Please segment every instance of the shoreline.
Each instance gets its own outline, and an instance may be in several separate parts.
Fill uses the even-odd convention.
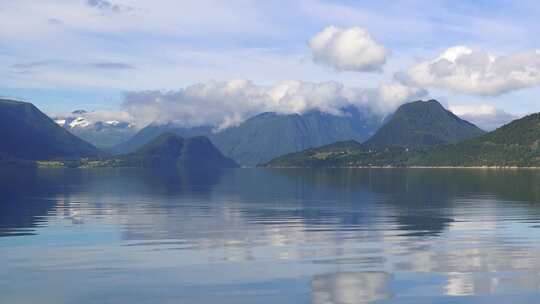
[[[486,170],[519,170],[523,169],[528,170],[540,170],[540,167],[536,166],[527,167],[511,166],[405,166],[401,167],[391,166],[350,166],[328,167],[312,167],[290,166],[276,166],[274,167],[260,167],[258,168],[271,169],[453,169]]]
[[[240,167],[234,169],[292,169],[290,170],[299,169],[365,169],[388,170],[433,170],[489,170],[493,171],[498,170],[504,171],[517,170],[540,170],[540,167],[515,167],[493,166],[420,166],[400,167],[378,166],[359,166],[337,167],[300,167],[285,166],[281,167]],[[41,164],[33,166],[9,165],[5,164],[6,167],[21,168],[30,168],[46,170],[51,169],[81,169],[83,170],[100,169],[136,168],[140,168],[144,169],[144,167],[132,166],[75,166],[75,167],[63,165],[45,165]]]
[[[316,167],[294,166],[255,166],[253,167],[239,167],[243,168],[282,169],[395,169],[446,169],[453,170],[457,169],[470,170],[540,170],[540,166],[529,166],[525,167],[517,166],[332,166]],[[87,161],[74,165],[69,163],[73,161],[66,161],[58,160],[56,161],[12,162],[0,162],[0,164],[6,165],[9,164],[16,167],[23,164],[27,166],[31,163],[38,169],[59,169],[63,168],[82,169],[107,168],[139,168],[139,166],[127,165],[111,165],[103,161]]]

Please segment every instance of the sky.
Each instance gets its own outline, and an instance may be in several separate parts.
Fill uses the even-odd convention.
[[[259,112],[301,113],[314,109],[338,115],[347,104],[366,106],[379,114],[388,114],[402,103],[419,99],[436,99],[454,112],[486,129],[492,129],[517,117],[540,110],[540,39],[538,35],[540,7],[536,1],[340,1],[302,0],[294,1],[202,0],[192,1],[170,0],[0,0],[0,96],[25,100],[33,103],[47,113],[62,113],[82,109],[130,118],[140,126],[158,120],[174,120],[189,126],[211,124],[220,129],[234,125]]]

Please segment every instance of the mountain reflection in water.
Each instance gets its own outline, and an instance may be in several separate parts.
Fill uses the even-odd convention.
[[[540,236],[537,232],[540,225],[540,170],[452,170],[240,169],[205,172],[157,171],[134,169],[100,169],[96,170],[41,170],[3,171],[0,175],[0,256],[4,275],[0,280],[0,302],[81,303],[125,302],[238,303],[467,303],[535,303],[540,293]]]

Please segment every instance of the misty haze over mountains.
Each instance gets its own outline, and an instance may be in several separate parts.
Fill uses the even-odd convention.
[[[131,144],[121,145],[137,132],[148,127],[163,126],[174,126],[170,128],[198,129],[194,134],[209,136],[231,128],[240,127],[261,113],[274,113],[280,116],[296,115],[301,116],[311,113],[318,112],[329,117],[343,117],[350,116],[349,110],[355,108],[362,112],[363,119],[367,118],[366,129],[376,120],[389,115],[403,103],[424,97],[429,93],[425,90],[408,87],[398,83],[381,85],[377,88],[363,89],[349,87],[337,82],[327,82],[315,83],[299,81],[285,81],[272,86],[261,86],[245,80],[233,80],[229,81],[210,81],[189,86],[176,91],[135,91],[126,93],[121,111],[77,111],[66,114],[52,114],[55,121],[75,134],[99,147],[118,152],[134,151],[125,147]],[[486,130],[491,130],[518,117],[486,105],[472,106],[451,106],[451,110]],[[372,129],[365,134],[349,137],[362,140],[366,139],[366,134],[373,134]],[[314,140],[314,143],[330,144],[329,140]],[[310,142],[296,146],[307,148],[313,146]],[[331,138],[340,140],[344,138],[338,136]]]
[[[268,112],[257,115],[236,126],[217,131],[212,126],[206,126],[191,128],[183,127],[173,123],[163,124],[155,123],[144,128],[129,140],[114,147],[111,151],[117,154],[133,152],[164,132],[171,132],[184,137],[201,136],[207,136],[225,155],[246,166],[253,166],[281,155],[331,143],[342,140],[353,140],[363,141],[370,137],[382,123],[383,117],[367,110],[361,110],[355,107],[349,107],[342,110],[342,115],[334,115],[318,111],[311,111],[301,115],[297,114],[280,114]]]
[[[243,165],[253,166],[281,155],[344,140],[365,141],[380,127],[384,119],[403,103],[427,95],[427,91],[404,86],[400,84],[389,84],[368,90],[348,87],[338,82],[312,83],[300,81],[286,81],[273,86],[261,86],[245,80],[211,81],[186,87],[177,91],[151,91],[127,93],[121,111],[80,111],[66,115],[55,116],[55,121],[74,134],[114,154],[133,152],[163,132],[172,132],[182,136],[207,136],[227,155]],[[503,122],[513,120],[513,116],[503,112],[492,113],[493,109],[489,107],[482,109],[481,115],[468,115],[470,109],[461,107],[455,109],[474,123],[476,119],[480,122],[479,126],[491,130]],[[281,130],[278,138],[271,139],[278,136],[275,130]]]

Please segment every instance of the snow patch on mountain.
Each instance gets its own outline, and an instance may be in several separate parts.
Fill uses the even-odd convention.
[[[120,119],[116,119],[100,120],[99,115],[95,115],[97,112],[91,112],[83,110],[77,110],[68,114],[62,115],[57,115],[53,116],[53,120],[59,125],[67,129],[73,130],[82,129],[94,129],[98,130],[107,129],[128,129],[135,128],[135,125],[128,121],[124,121]]]
[[[101,148],[106,148],[123,142],[135,134],[137,129],[130,119],[130,116],[122,112],[102,111],[92,111],[78,110],[67,114],[51,115],[52,119],[59,125],[79,137]]]
[[[76,117],[76,118],[72,120],[69,124],[70,127],[73,128],[85,128],[91,125],[91,124],[86,118],[82,117]]]

